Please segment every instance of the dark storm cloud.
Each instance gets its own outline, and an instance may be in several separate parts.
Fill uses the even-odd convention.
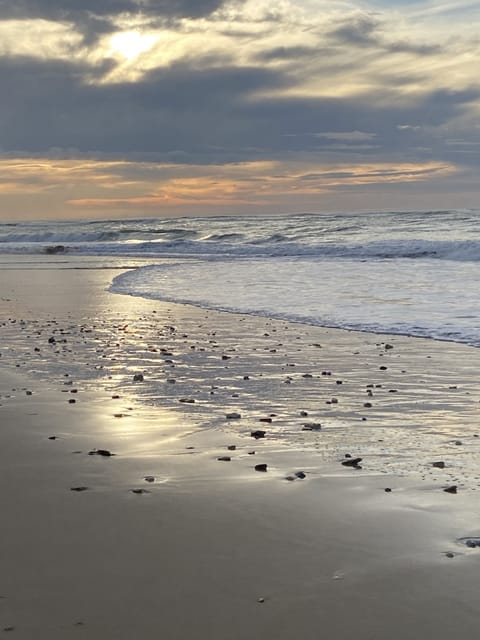
[[[51,148],[68,149],[134,159],[155,157],[185,163],[224,163],[263,159],[305,158],[324,153],[331,159],[355,155],[367,161],[413,160],[423,157],[433,160],[458,159],[458,148],[448,144],[437,132],[453,118],[461,119],[471,103],[480,99],[479,90],[429,92],[404,104],[388,101],[388,94],[344,98],[298,97],[265,97],[263,93],[286,89],[292,81],[288,74],[259,67],[230,67],[203,69],[182,64],[155,70],[136,83],[98,84],[84,81],[100,73],[100,69],[63,62],[48,62],[24,58],[4,58],[0,63],[0,85],[3,91],[0,106],[0,142],[3,152],[48,153]],[[477,163],[478,155],[469,153],[466,162]],[[480,137],[480,129],[467,137],[471,142]],[[356,139],[348,140],[347,132],[357,132]],[[460,131],[455,133],[456,138],[463,137]],[[336,136],[342,144],[334,144]],[[359,144],[370,138],[371,143]]]
[[[114,29],[112,20],[122,14],[140,15],[154,22],[178,18],[196,18],[210,15],[214,11],[222,5],[224,0],[70,0],[0,0],[0,19],[41,19],[74,24],[77,30],[83,34],[86,39],[92,39],[96,36]]]

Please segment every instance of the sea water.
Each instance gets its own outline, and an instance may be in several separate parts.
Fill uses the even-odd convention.
[[[124,294],[192,304],[208,308],[254,314],[317,325],[387,333],[398,333],[456,341],[480,347],[480,210],[458,211],[312,214],[285,216],[212,217],[0,224],[0,253],[40,255],[61,254],[64,260],[74,261],[76,256],[142,258],[142,266],[114,277],[110,291]]]

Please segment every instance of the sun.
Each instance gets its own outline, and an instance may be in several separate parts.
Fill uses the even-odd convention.
[[[110,39],[110,51],[115,54],[118,54],[127,60],[132,60],[150,49],[158,39],[158,36],[153,34],[144,34],[137,31],[124,31],[114,34]]]

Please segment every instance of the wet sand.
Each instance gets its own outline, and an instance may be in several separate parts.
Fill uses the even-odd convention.
[[[480,548],[464,544],[480,534],[477,493],[480,485],[478,422],[480,350],[434,341],[329,330],[114,295],[104,291],[116,270],[44,268],[4,269],[0,284],[0,452],[2,475],[1,516],[0,632],[20,638],[63,639],[200,638],[242,640],[258,635],[269,638],[378,638],[475,637],[479,608],[476,590]],[[263,439],[250,436],[256,430],[266,431]],[[341,464],[360,456],[358,466]],[[88,455],[101,449],[116,455]],[[267,472],[254,471],[258,464],[267,464]],[[443,491],[455,485],[457,494]]]

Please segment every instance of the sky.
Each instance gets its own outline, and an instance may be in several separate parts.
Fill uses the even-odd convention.
[[[355,0],[351,1],[296,0],[0,0],[0,220],[59,219],[342,211],[419,210],[478,207],[480,202],[480,35],[480,1]]]

